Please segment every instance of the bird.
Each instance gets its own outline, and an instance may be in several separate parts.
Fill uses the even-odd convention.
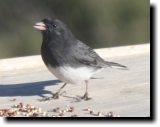
[[[60,20],[56,18],[45,18],[39,22],[35,23],[34,28],[38,29],[42,34],[41,56],[44,63],[50,72],[61,81],[65,83],[57,91],[52,97],[54,99],[58,99],[61,91],[67,84],[85,84],[85,92],[81,99],[86,100],[92,99],[89,97],[88,90],[88,81],[93,78],[92,76],[96,73],[102,71],[103,69],[110,68],[116,68],[126,70],[127,66],[122,65],[118,63],[106,61],[99,56],[92,48],[78,39],[76,37],[66,25]]]

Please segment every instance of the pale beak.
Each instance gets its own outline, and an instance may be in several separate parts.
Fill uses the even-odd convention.
[[[35,28],[42,31],[46,30],[46,26],[43,22],[39,22],[35,24],[34,27]]]

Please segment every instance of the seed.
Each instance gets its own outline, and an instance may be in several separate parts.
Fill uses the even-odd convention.
[[[63,112],[61,113],[66,113],[66,109],[65,109],[61,111]]]
[[[68,112],[73,112],[74,108],[75,107],[70,107],[68,110]]]
[[[16,116],[17,114],[16,110],[14,113],[13,111],[13,116]]]
[[[93,111],[92,110],[88,113],[93,114]]]
[[[21,102],[19,103],[20,107],[23,107],[23,103]]]
[[[109,117],[113,117],[113,112],[109,112],[108,115]]]
[[[74,110],[74,107],[70,107],[70,109]]]
[[[62,109],[61,111],[60,109],[58,113],[62,113]]]
[[[104,113],[102,112],[98,112],[98,116],[101,117],[105,116],[104,115]]]
[[[59,112],[60,108],[58,107],[56,108],[55,109],[54,107],[53,112]]]
[[[65,114],[61,113],[60,112],[59,116],[63,116]]]
[[[38,113],[33,113],[32,115],[33,117],[37,117],[38,115]]]
[[[67,113],[69,110],[68,108],[65,109]]]
[[[53,109],[53,112],[57,112],[57,109]]]
[[[33,113],[37,113],[38,112],[37,108],[36,110],[32,110]]]
[[[19,108],[19,111],[23,111],[23,109],[21,108]]]

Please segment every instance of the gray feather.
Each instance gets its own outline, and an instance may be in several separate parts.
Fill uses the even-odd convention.
[[[80,41],[79,40],[76,46],[75,44],[74,51],[74,58],[81,63],[86,65],[91,66],[98,68],[102,68],[106,67],[106,63],[94,50],[85,44]]]
[[[106,61],[106,64],[110,66],[112,68],[120,69],[124,70],[128,70],[129,69],[125,66],[114,62],[110,62]]]

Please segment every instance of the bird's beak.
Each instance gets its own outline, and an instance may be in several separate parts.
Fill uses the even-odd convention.
[[[43,22],[39,22],[35,24],[34,27],[35,28],[42,31],[46,30],[46,26]]]

